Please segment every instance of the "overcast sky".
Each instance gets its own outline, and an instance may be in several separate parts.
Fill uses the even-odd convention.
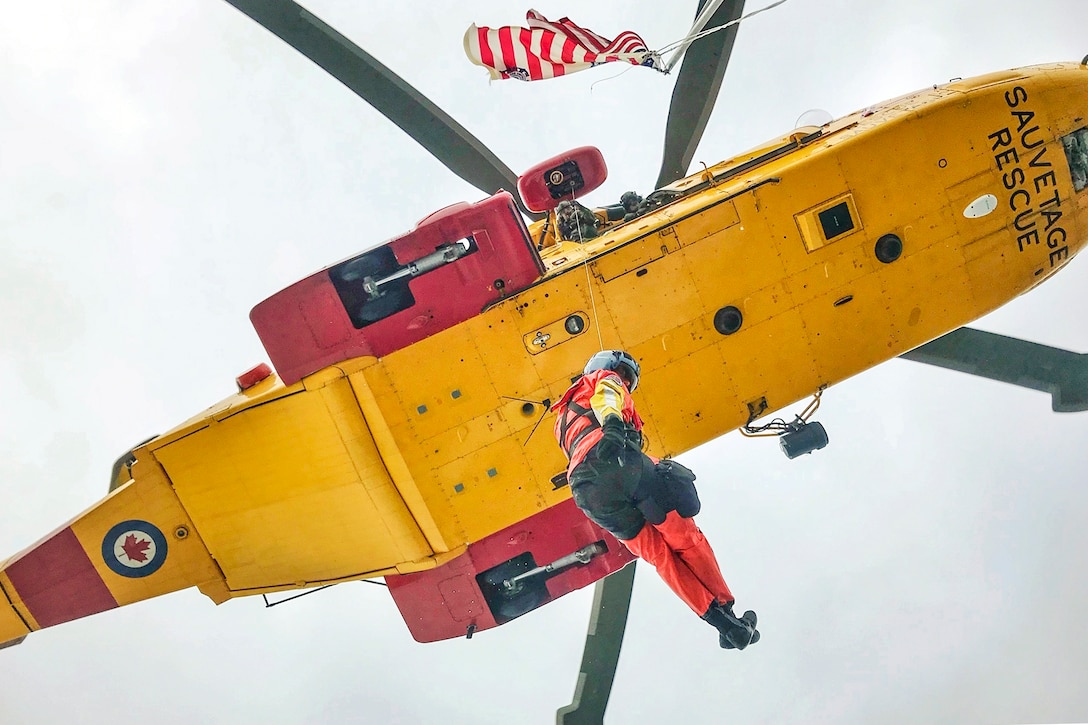
[[[233,393],[235,376],[266,358],[246,316],[256,302],[321,267],[401,233],[435,208],[481,197],[345,88],[221,0],[175,0],[169,3],[38,1],[6,4],[0,39],[0,558],[18,551],[102,497],[116,455]],[[820,412],[832,444],[812,456],[788,462],[774,442],[729,435],[683,457],[697,471],[704,504],[699,522],[717,551],[740,607],[759,611],[763,641],[743,653],[720,651],[716,637],[647,568],[641,569],[610,710],[611,722],[1048,722],[1088,720],[1087,454],[1088,414],[1053,415],[1047,395],[895,360],[826,392]],[[0,722],[288,723],[292,722],[549,723],[573,691],[593,589],[586,589],[471,641],[415,644],[384,588],[354,582],[267,611],[256,597],[216,606],[193,589],[40,632],[0,656]],[[805,111],[819,107],[837,116],[933,83],[1022,65],[1081,59],[1088,51],[1088,5],[1081,0],[871,2],[864,0],[793,0],[742,25],[718,105],[695,159],[711,164],[790,130]],[[518,172],[569,147],[593,143],[603,150],[612,176],[588,202],[606,204],[628,189],[649,190],[656,177],[671,79],[643,69],[602,68],[540,84],[493,83],[463,56],[460,38],[469,24],[516,24],[528,8],[505,1],[364,3],[321,0],[307,6],[394,69],[464,124]],[[1088,261],[1080,260],[1038,290],[978,322],[978,327],[1087,352]],[[649,0],[538,1],[534,7],[551,18],[566,15],[606,36],[632,28],[656,49],[682,37],[695,7]]]

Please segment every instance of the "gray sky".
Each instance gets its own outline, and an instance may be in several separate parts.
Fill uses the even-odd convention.
[[[8,2],[0,34],[0,464],[0,559],[29,544],[105,495],[110,465],[120,452],[231,394],[236,375],[266,358],[246,316],[253,305],[297,278],[406,230],[434,209],[481,194],[453,176],[376,112],[278,40],[220,0],[150,2]],[[832,439],[826,450],[789,462],[772,442],[729,435],[684,457],[697,472],[704,503],[700,524],[715,546],[740,607],[759,611],[763,641],[743,653],[721,651],[714,633],[642,567],[610,711],[612,723],[688,721],[865,723],[1082,721],[1088,719],[1088,595],[1085,467],[1088,415],[1053,415],[1046,395],[895,360],[828,391],[819,414]],[[0,652],[0,722],[339,722],[548,723],[572,694],[592,592],[589,588],[471,641],[415,644],[383,588],[354,582],[268,611],[256,597],[216,607],[194,589],[37,633],[16,649]],[[743,25],[717,107],[696,158],[710,164],[789,130],[804,111],[821,107],[836,116],[938,81],[1033,63],[1080,60],[1088,51],[1088,5],[1078,0],[873,2],[793,0]],[[601,68],[541,84],[493,83],[463,56],[460,39],[468,24],[515,24],[529,7],[496,1],[355,3],[320,0],[310,9],[399,72],[486,142],[516,171],[578,144],[601,147],[612,176],[588,201],[607,204],[629,188],[648,191],[656,176],[671,80],[644,69]],[[978,327],[1088,352],[1084,310],[1088,267],[1079,259],[1051,282],[978,323]],[[682,37],[695,9],[649,0],[539,1],[534,6],[550,18],[565,15],[605,35],[632,28],[656,48]]]

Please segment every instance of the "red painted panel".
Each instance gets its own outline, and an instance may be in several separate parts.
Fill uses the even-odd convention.
[[[8,566],[6,571],[19,596],[40,626],[47,627],[118,607],[117,602],[102,580],[71,528],[65,528],[25,553]]]
[[[522,199],[528,209],[534,212],[543,212],[555,209],[561,200],[553,197],[549,188],[549,183],[561,186],[569,181],[566,164],[573,162],[576,167],[577,173],[581,175],[581,186],[573,194],[565,195],[561,198],[578,198],[598,188],[607,179],[607,168],[602,154],[597,148],[590,146],[576,148],[541,162],[523,173],[518,179],[518,189]]]
[[[434,252],[439,247],[473,237],[478,249],[462,258],[411,279],[407,284],[415,304],[356,329],[329,274],[341,264],[333,265],[293,285],[255,306],[249,317],[282,380],[289,385],[322,368],[359,356],[383,356],[478,315],[484,307],[532,283],[545,271],[521,215],[509,193],[503,192],[475,204],[461,203],[435,213],[422,220],[414,230],[383,245],[391,251],[397,264],[403,267]]]
[[[420,643],[465,636],[470,625],[475,631],[494,627],[497,623],[486,606],[483,596],[474,578],[477,571],[470,554],[466,553],[442,566],[425,572],[386,577],[386,582],[397,606],[414,639]],[[450,590],[456,586],[457,590],[452,597]]]
[[[537,565],[542,566],[600,540],[605,541],[609,550],[583,566],[572,567],[547,580],[548,601],[593,583],[633,561],[634,557],[621,543],[587,519],[570,499],[469,546],[466,553],[438,568],[422,572],[386,577],[388,588],[413,636],[417,641],[426,642],[464,636],[470,624],[476,632],[498,626],[475,579],[476,575],[526,552],[531,552]]]

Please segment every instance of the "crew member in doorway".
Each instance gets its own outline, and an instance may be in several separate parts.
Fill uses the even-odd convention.
[[[653,459],[642,452],[642,423],[630,395],[638,386],[640,369],[636,360],[625,351],[609,350],[592,355],[580,377],[551,409],[558,414],[554,433],[569,461],[567,475],[574,501],[589,518],[621,540],[632,553],[652,564],[665,582],[694,612],[718,630],[720,647],[742,649],[759,640],[756,613],[747,610],[740,618],[733,614],[734,597],[722,575],[712,548],[692,518],[700,510],[692,472],[674,461]]]
[[[557,205],[556,212],[557,228],[560,238],[566,241],[584,242],[597,237],[599,233],[598,228],[600,223],[595,214],[589,209],[576,201],[564,200]]]

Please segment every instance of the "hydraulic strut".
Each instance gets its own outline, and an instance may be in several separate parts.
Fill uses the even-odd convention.
[[[372,276],[366,276],[363,280],[363,288],[370,300],[374,300],[381,296],[381,287],[404,277],[415,277],[431,271],[462,258],[470,252],[471,246],[468,239],[462,239],[452,244],[443,246],[431,253],[408,263],[393,273],[384,277],[376,278]]]
[[[503,581],[503,586],[507,594],[513,594],[519,591],[526,581],[538,577],[546,578],[574,565],[583,565],[588,563],[594,558],[606,552],[607,548],[603,541],[597,541],[571,554],[562,557],[548,564],[533,569]]]

